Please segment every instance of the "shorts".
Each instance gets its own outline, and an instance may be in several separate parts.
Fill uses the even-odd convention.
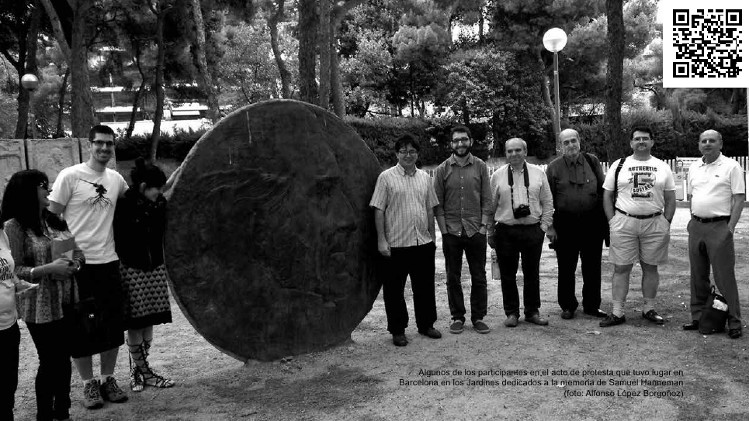
[[[118,261],[103,264],[84,264],[76,276],[80,301],[93,296],[96,305],[95,316],[97,320],[96,325],[102,327],[90,332],[85,332],[75,327],[71,328],[73,339],[71,347],[71,354],[74,359],[89,356],[117,348],[124,343],[124,314],[125,296],[123,291]]]
[[[670,240],[670,224],[663,215],[645,219],[639,219],[625,215],[619,212],[615,212],[614,217],[609,221],[610,235],[609,262],[620,266],[633,264],[639,261],[655,266],[666,263],[668,259],[668,248]]]

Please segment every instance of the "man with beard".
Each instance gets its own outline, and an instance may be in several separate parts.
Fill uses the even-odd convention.
[[[463,332],[466,312],[461,281],[462,256],[464,251],[471,276],[471,322],[476,331],[483,334],[489,333],[490,329],[482,320],[487,314],[486,243],[485,235],[492,218],[490,180],[486,163],[470,153],[473,142],[469,128],[457,124],[451,130],[451,146],[454,154],[436,168],[433,179],[439,204],[435,209],[437,224],[442,234],[442,242],[446,265],[448,301],[452,319],[449,331],[456,334]]]
[[[654,140],[650,127],[638,126],[631,131],[630,145],[634,154],[615,161],[608,171],[604,183],[604,209],[609,222],[610,236],[609,261],[615,265],[612,280],[613,311],[598,325],[606,327],[622,324],[626,321],[624,307],[629,287],[630,276],[634,263],[639,262],[642,270],[643,318],[656,324],[664,324],[665,320],[653,309],[659,282],[658,266],[667,262],[670,237],[670,224],[675,212],[675,185],[672,171],[667,164],[651,155]]]
[[[86,408],[93,409],[103,406],[104,400],[112,402],[125,402],[128,397],[119,387],[113,377],[119,348],[124,342],[124,294],[122,289],[118,257],[115,250],[113,238],[113,217],[118,198],[123,196],[128,187],[123,177],[117,172],[105,166],[114,155],[115,135],[110,126],[96,125],[89,132],[89,158],[86,162],[63,169],[56,178],[50,196],[49,210],[53,213],[63,215],[78,245],[84,253],[86,261],[76,276],[80,299],[93,298],[97,305],[97,326],[103,327],[93,332],[73,332],[72,345],[72,354],[75,365],[84,383],[83,403]],[[91,356],[95,354],[100,354],[100,379],[94,377]]]
[[[608,228],[602,206],[603,194],[602,186],[604,177],[598,157],[580,151],[580,137],[577,131],[572,129],[565,129],[559,134],[563,155],[557,158],[549,164],[546,173],[552,194],[554,205],[554,223],[547,232],[551,247],[555,248],[558,265],[558,303],[562,309],[561,318],[572,319],[578,306],[578,302],[575,296],[575,274],[579,257],[582,268],[583,285],[582,292],[584,313],[597,317],[606,317],[606,313],[599,309],[601,301],[601,260],[603,239],[608,235]]]
[[[542,169],[538,166],[526,163],[527,143],[518,137],[505,141],[505,152],[508,163],[493,173],[490,180],[492,199],[493,218],[496,223],[489,231],[488,240],[491,247],[496,248],[500,273],[504,310],[507,318],[503,325],[507,327],[517,327],[520,307],[516,276],[520,257],[522,261],[523,279],[523,298],[525,321],[537,325],[548,325],[548,321],[539,314],[540,301],[539,268],[545,232],[551,227],[554,209],[548,181]]]
[[[743,172],[739,164],[721,153],[723,144],[722,135],[714,130],[707,130],[700,135],[698,146],[703,158],[692,165],[689,171],[689,189],[692,218],[688,224],[690,269],[691,275],[691,298],[690,305],[692,322],[684,325],[683,330],[698,330],[701,313],[710,294],[710,268],[712,268],[715,285],[728,302],[728,336],[734,340],[742,336],[742,325],[739,298],[735,273],[734,231],[743,209],[746,191]]]
[[[416,323],[419,334],[434,339],[441,339],[441,333],[432,326],[437,319],[435,291],[435,255],[434,208],[438,202],[429,174],[415,167],[418,158],[419,144],[413,136],[406,134],[397,139],[394,148],[399,163],[379,175],[370,204],[374,210],[379,252],[384,258],[383,295],[389,331],[393,337],[393,345],[406,346],[408,342],[405,332],[409,318],[404,296],[405,281],[410,276]]]

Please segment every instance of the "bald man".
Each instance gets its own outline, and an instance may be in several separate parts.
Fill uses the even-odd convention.
[[[684,325],[683,330],[698,330],[701,313],[710,293],[710,270],[711,266],[715,284],[728,303],[728,336],[734,340],[742,336],[742,324],[740,314],[740,306],[735,271],[734,232],[742,211],[746,192],[743,171],[737,162],[721,154],[723,143],[721,134],[714,130],[707,130],[699,136],[698,147],[703,156],[701,160],[694,163],[689,170],[689,193],[692,217],[687,227],[689,238],[688,242],[691,280],[690,284],[691,296],[690,305],[692,322]]]
[[[607,313],[599,309],[601,302],[601,261],[603,241],[608,234],[608,226],[603,209],[603,182],[605,178],[598,158],[593,155],[581,152],[581,143],[579,133],[572,129],[565,129],[559,134],[563,155],[552,161],[548,166],[546,172],[554,203],[554,213],[553,224],[547,232],[551,247],[555,249],[558,266],[558,303],[562,311],[561,319],[573,319],[578,303],[575,293],[575,274],[579,257],[582,268],[583,285],[582,290],[582,301],[584,313],[596,317],[606,317]]]

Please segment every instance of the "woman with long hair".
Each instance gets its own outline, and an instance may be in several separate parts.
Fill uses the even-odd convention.
[[[172,323],[167,274],[164,262],[163,243],[166,226],[166,200],[161,192],[167,179],[162,170],[156,166],[146,162],[141,158],[136,161],[136,166],[131,172],[131,187],[117,203],[114,222],[115,247],[120,261],[121,274],[127,298],[125,320],[131,367],[130,380],[131,389],[135,392],[141,392],[145,386],[166,388],[174,386],[174,381],[159,375],[150,367],[147,360],[153,339],[153,326],[157,324]]]
[[[49,203],[47,197],[50,191],[47,175],[39,170],[24,170],[13,174],[4,192],[0,219],[4,225],[15,266],[14,271],[18,278],[37,284],[38,288],[31,289],[20,296],[19,303],[20,316],[25,322],[37,350],[39,364],[35,384],[37,404],[37,420],[64,420],[69,418],[71,371],[71,360],[69,344],[71,326],[63,311],[64,307],[77,301],[77,289],[73,276],[85,261],[83,254],[75,244],[65,222],[47,210]]]

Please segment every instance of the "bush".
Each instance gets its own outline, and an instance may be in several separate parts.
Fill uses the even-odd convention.
[[[184,159],[189,151],[192,147],[206,131],[204,130],[190,130],[186,131],[177,131],[170,135],[162,135],[158,147],[158,157],[163,158],[175,159],[180,162]],[[128,140],[121,140],[117,142],[116,149],[116,155],[118,160],[133,160],[139,157],[148,157],[150,153],[151,143],[149,137],[139,136],[133,136]]]

